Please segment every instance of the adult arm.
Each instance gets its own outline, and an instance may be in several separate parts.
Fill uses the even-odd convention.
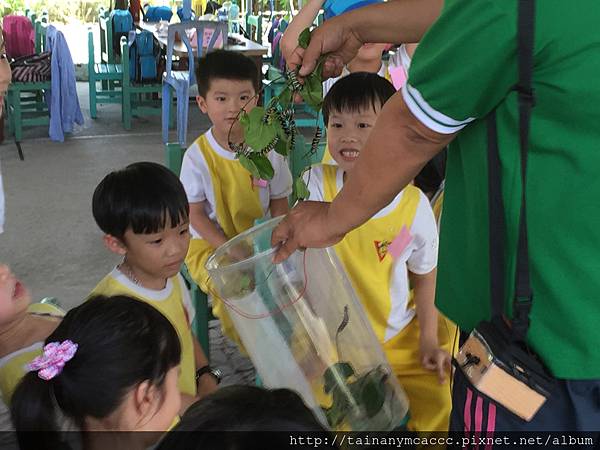
[[[393,96],[384,106],[354,168],[350,173],[341,191],[331,204],[322,202],[303,202],[292,210],[273,232],[272,244],[281,246],[273,259],[279,263],[300,247],[327,247],[339,242],[347,232],[363,223],[390,202],[414,177],[429,160],[440,151],[454,138],[455,134],[441,134],[426,127],[410,112],[399,92]]]
[[[419,42],[421,38],[437,18],[442,10],[443,0],[397,0],[388,2],[372,5],[354,10],[328,20],[322,25],[313,31],[310,44],[306,50],[296,47],[286,60],[291,69],[301,65],[300,75],[304,76],[312,72],[319,57],[324,54],[329,54],[323,69],[324,78],[340,75],[343,66],[354,58],[362,43],[377,42],[402,43]]]

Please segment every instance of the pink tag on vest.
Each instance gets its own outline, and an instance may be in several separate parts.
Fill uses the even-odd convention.
[[[389,245],[387,249],[389,254],[395,259],[399,258],[410,243],[412,242],[413,238],[405,225],[400,232]]]
[[[268,185],[268,181],[263,179],[259,179],[253,178],[253,185],[257,187],[264,188],[266,188]]]

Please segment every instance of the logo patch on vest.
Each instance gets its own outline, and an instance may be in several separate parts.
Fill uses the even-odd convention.
[[[388,247],[390,244],[390,242],[386,240],[382,241],[374,241],[374,243],[379,261],[380,262],[382,262],[385,257],[388,253]]]

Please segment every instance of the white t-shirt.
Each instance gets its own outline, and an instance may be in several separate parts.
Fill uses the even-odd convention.
[[[195,141],[186,151],[183,158],[180,179],[184,187],[189,203],[196,203],[206,201],[205,214],[220,228],[216,218],[216,203],[213,182],[208,165],[197,143]],[[292,191],[292,178],[286,159],[273,150],[268,156],[274,170],[274,177],[268,181],[268,189],[259,189],[261,206],[265,215],[269,212],[270,199],[288,198]],[[216,152],[219,156],[232,161],[236,160],[235,153],[227,150],[217,143],[211,128],[205,135],[212,151]],[[200,234],[190,225],[190,231],[193,238],[201,238]]]

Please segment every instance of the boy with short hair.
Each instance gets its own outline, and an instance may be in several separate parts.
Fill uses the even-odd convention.
[[[112,270],[93,290],[91,295],[127,295],[149,303],[167,317],[178,332],[181,344],[181,372],[179,378],[179,388],[182,395],[182,412],[197,399],[215,390],[218,381],[211,374],[206,357],[196,338],[192,335],[191,324],[194,318],[194,311],[186,284],[179,272],[189,248],[189,207],[184,190],[178,178],[166,167],[150,162],[139,162],[108,174],[95,189],[92,203],[93,215],[100,229],[105,233],[104,242],[110,251],[123,257],[123,261]]]
[[[274,151],[267,155],[275,171],[272,180],[257,180],[243,167],[230,147],[230,143],[239,144],[244,141],[244,132],[237,118],[242,108],[248,113],[256,106],[259,86],[259,72],[252,60],[236,52],[217,50],[200,59],[197,66],[197,80],[199,93],[197,103],[202,112],[208,114],[213,126],[195,141],[185,152],[180,176],[190,204],[190,230],[192,237],[186,263],[192,277],[203,291],[213,294],[213,314],[219,318],[224,333],[235,339],[230,320],[221,302],[212,291],[205,265],[210,254],[218,247],[237,235],[253,226],[256,219],[262,218],[269,213],[273,218],[288,212],[288,197],[291,193],[292,179],[286,160]]]
[[[451,404],[450,389],[442,382],[449,373],[450,355],[454,331],[438,313],[434,305],[438,239],[436,225],[428,199],[418,188],[409,185],[388,205],[363,225],[350,233],[334,247],[367,314],[394,372],[409,397],[411,417],[408,428],[417,431],[447,431]],[[324,120],[327,127],[327,144],[337,165],[324,164],[312,167],[305,175],[310,193],[310,200],[330,202],[337,195],[360,154],[383,105],[396,91],[391,83],[375,74],[363,72],[349,74],[334,85],[324,100],[323,109]]]

